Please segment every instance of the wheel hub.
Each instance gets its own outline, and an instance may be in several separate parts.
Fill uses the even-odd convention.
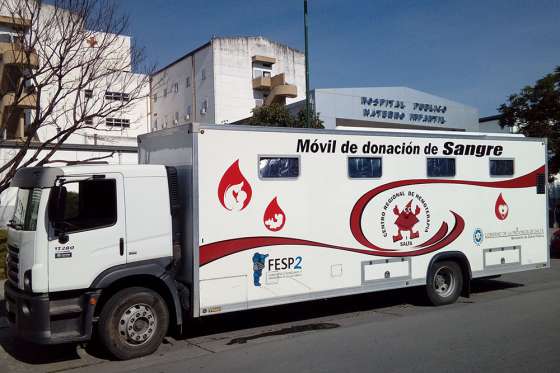
[[[126,342],[132,345],[140,345],[145,343],[151,339],[155,333],[157,326],[157,319],[151,307],[145,304],[136,304],[124,311],[119,321],[119,333]]]
[[[433,286],[436,293],[442,297],[446,297],[451,295],[454,291],[456,282],[453,273],[450,269],[446,267],[441,267],[436,273],[434,277]]]

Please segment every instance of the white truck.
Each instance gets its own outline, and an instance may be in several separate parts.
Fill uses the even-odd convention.
[[[308,300],[423,285],[433,305],[453,303],[461,294],[468,295],[470,279],[549,267],[546,180],[547,149],[545,140],[514,136],[465,133],[346,130],[308,130],[190,124],[139,136],[139,165],[89,165],[21,169],[10,184],[19,188],[15,215],[8,230],[8,280],[5,286],[7,315],[17,335],[33,342],[49,344],[89,340],[95,327],[102,343],[116,358],[127,359],[154,352],[168,331],[180,330],[190,318]]]

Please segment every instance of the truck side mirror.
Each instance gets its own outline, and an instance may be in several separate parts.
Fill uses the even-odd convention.
[[[66,197],[67,191],[64,186],[54,186],[51,190],[49,196],[48,211],[48,215],[49,219],[53,224],[56,230],[58,228],[59,224],[64,218]]]

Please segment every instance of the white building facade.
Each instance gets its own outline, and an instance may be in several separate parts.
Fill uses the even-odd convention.
[[[478,110],[469,106],[417,90],[405,87],[361,87],[353,88],[314,89],[310,93],[310,98],[314,109],[326,128],[357,127],[388,128],[434,130],[459,131],[479,131],[478,116]],[[303,108],[304,103],[300,102],[291,106],[290,110],[294,112]]]
[[[262,37],[216,37],[153,74],[150,81],[151,104],[151,129],[156,130],[190,122],[225,124],[250,117],[252,108],[273,103],[288,104],[305,99],[305,58],[302,52]]]

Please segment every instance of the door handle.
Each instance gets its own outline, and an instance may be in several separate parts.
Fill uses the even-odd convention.
[[[123,256],[124,254],[124,239],[122,238],[121,237],[119,241],[119,245],[120,255]]]

